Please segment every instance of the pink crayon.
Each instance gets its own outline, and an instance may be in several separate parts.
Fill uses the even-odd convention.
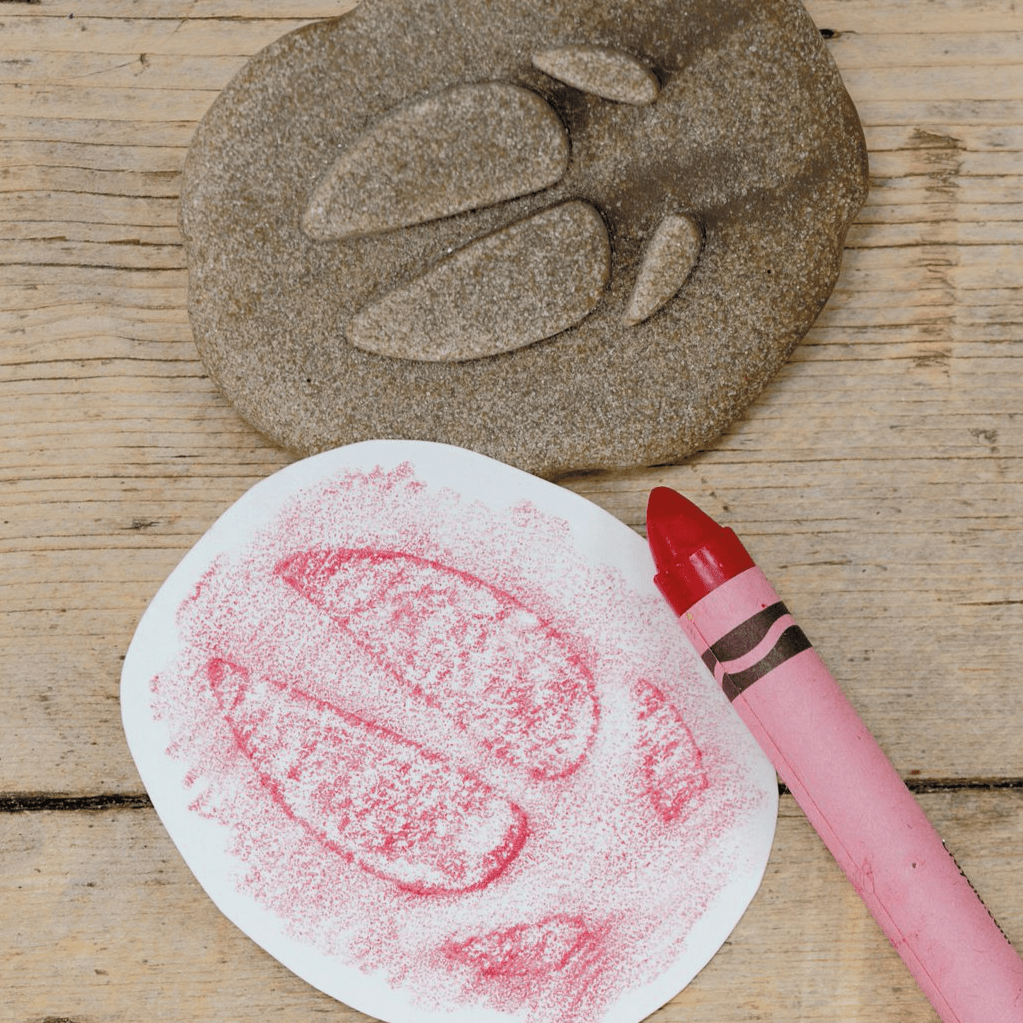
[[[918,805],[780,599],[731,529],[721,527],[691,502],[666,487],[652,491],[647,512],[648,538],[657,570],[656,583],[679,617],[683,628],[827,846],[945,1023],[1021,1023],[1023,1019],[1023,962],[997,926]]]

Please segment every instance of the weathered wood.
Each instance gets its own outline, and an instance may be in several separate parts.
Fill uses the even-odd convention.
[[[914,785],[952,784],[920,798],[1010,936],[1023,946],[1020,787],[1023,776],[1023,706],[1016,681],[1023,653],[1023,32],[1014,0],[807,0],[858,106],[870,152],[872,193],[848,236],[842,276],[823,314],[759,401],[725,435],[682,465],[573,476],[562,481],[642,532],[646,494],[657,483],[682,488],[741,533],[900,770]],[[349,0],[50,0],[0,4],[0,793],[61,793],[86,799],[142,793],[121,732],[117,689],[121,662],[138,617],[166,575],[217,515],[252,484],[292,460],[246,426],[213,387],[197,356],[185,310],[187,277],[176,219],[180,169],[197,120],[251,53],[310,19],[342,14]],[[0,814],[0,914],[5,1010],[15,1020],[362,1019],[296,980],[222,919],[188,874],[151,810]],[[748,1023],[765,1018],[811,1023],[936,1019],[840,874],[786,798],[766,885],[731,941],[683,995],[654,1019]]]
[[[367,1018],[309,987],[277,963],[223,917],[195,881],[151,810],[116,809],[0,814],[0,884],[8,896],[0,902],[0,930],[5,976],[5,1007],[10,1020],[68,1019],[101,1023],[142,1018],[153,1021],[304,1021],[314,1017],[356,1023]],[[800,1023],[872,1023],[887,1018],[905,1023],[931,1023],[938,1019],[790,797],[783,797],[776,841],[763,885],[729,941],[687,989],[648,1019],[661,1023],[743,1023],[766,1019]],[[979,892],[1010,938],[1023,943],[1023,909],[1018,898],[1018,836],[1023,827],[1023,791],[926,793],[920,800],[967,871],[982,879]]]
[[[117,4],[101,4],[86,17],[49,6],[11,5],[10,45],[35,48],[0,65],[0,84],[17,102],[4,107],[1,187],[8,200],[0,221],[6,407],[0,415],[5,442],[3,534],[10,551],[5,654],[18,682],[0,697],[21,716],[2,766],[4,788],[90,792],[98,786],[129,792],[138,784],[111,711],[120,660],[140,609],[181,553],[244,487],[289,460],[243,425],[210,385],[196,356],[184,310],[186,283],[176,221],[177,174],[194,121],[249,51],[298,24],[208,12],[208,21],[165,21],[173,4],[127,19]],[[1006,729],[997,681],[1011,674],[1019,655],[1018,536],[1010,510],[1020,508],[1017,361],[1023,268],[1018,257],[1020,125],[971,119],[976,100],[993,100],[1009,78],[978,81],[946,124],[865,120],[874,176],[871,198],[849,236],[844,272],[831,302],[789,364],[742,423],[683,468],[567,482],[641,529],[644,493],[653,480],[727,494],[731,513],[900,767],[939,778],[1019,777],[1023,767],[1013,728]],[[811,8],[821,24],[834,13],[833,52],[870,100],[905,87],[907,68],[948,71],[961,51],[980,69],[1013,67],[1014,47],[988,25],[953,26],[959,8],[944,3],[911,36],[867,5]],[[67,661],[53,650],[55,634],[78,651]],[[991,4],[980,15],[1010,22],[1011,11]],[[965,744],[963,720],[986,741]],[[922,101],[937,102],[936,82],[926,81]],[[991,637],[978,661],[977,635]]]

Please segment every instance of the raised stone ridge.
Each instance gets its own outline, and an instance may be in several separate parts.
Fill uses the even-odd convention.
[[[390,357],[427,361],[460,361],[511,351],[553,336],[583,320],[599,301],[607,285],[610,271],[610,247],[606,227],[598,211],[589,203],[575,200],[547,209],[476,240],[429,268],[424,274],[369,303],[351,320],[346,334],[350,343],[359,349]]]
[[[365,236],[439,219],[460,212],[498,203],[549,187],[563,177],[569,157],[569,140],[558,115],[540,95],[519,85],[496,81],[457,85],[419,99],[389,113],[343,151],[316,186],[302,219],[303,232],[315,240]]]
[[[655,101],[659,92],[659,83],[655,75],[635,57],[621,50],[591,45],[573,45],[538,52],[533,55],[532,62],[537,69],[570,86],[609,100],[634,105],[647,105]]]
[[[189,270],[189,314],[203,366],[240,413],[264,434],[300,455],[380,436],[418,438],[466,447],[542,475],[674,462],[706,446],[753,401],[818,315],[837,279],[846,232],[865,199],[868,171],[862,128],[820,32],[798,0],[543,0],[364,0],[343,16],[307,24],[276,41],[242,67],[205,115],[183,166],[180,218]],[[578,229],[534,217],[573,201],[587,202],[592,230],[581,230],[582,255],[563,243]],[[610,274],[594,250],[601,218],[610,248]],[[695,230],[665,217],[690,215],[703,233],[694,268]],[[636,85],[608,88],[616,78]]]
[[[661,220],[644,251],[634,286],[622,318],[623,325],[633,326],[647,319],[674,297],[685,283],[699,259],[704,241],[702,228],[694,218],[686,214],[669,214]]]

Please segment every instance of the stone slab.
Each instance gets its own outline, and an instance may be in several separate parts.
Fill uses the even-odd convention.
[[[726,429],[755,398],[809,328],[835,286],[846,231],[866,196],[867,154],[855,109],[812,20],[795,0],[652,0],[626,5],[610,0],[493,0],[367,0],[352,12],[287,34],[250,60],[214,103],[195,135],[183,174],[181,218],[189,269],[189,311],[199,351],[210,374],[245,419],[282,446],[302,455],[373,437],[412,438],[458,444],[543,475],[679,461]],[[498,278],[474,283],[437,267],[458,251],[555,206],[580,199],[597,210],[606,225],[612,259],[606,286],[589,313],[548,317],[559,331],[536,341],[528,307],[517,309],[509,351],[471,344],[472,309],[486,309],[504,286]],[[569,142],[567,166],[554,184],[533,190],[560,158],[556,140],[523,171],[499,176],[499,202],[449,213],[463,184],[471,202],[484,177],[464,140],[415,146],[416,122],[440,124],[451,95],[469,112],[466,131],[486,131],[476,149],[489,164],[505,142],[514,160],[523,129],[545,139],[541,113],[508,116],[506,136],[485,117],[489,95],[511,95],[503,85],[529,90],[557,115]],[[358,172],[413,192],[411,224],[330,238],[308,229],[310,201],[341,161],[360,163],[362,153],[385,154]],[[352,344],[347,329],[363,310],[411,293],[420,304],[402,315],[425,322],[460,304],[442,289],[451,280],[481,289],[466,296],[467,318],[435,355],[366,352]],[[662,221],[690,217],[704,233],[696,264],[675,293],[638,324],[628,307],[646,251]],[[559,304],[557,273],[535,287],[538,307]],[[646,71],[658,85],[630,101],[622,80],[640,84]],[[522,253],[523,267],[552,265],[534,250]],[[407,149],[388,126],[412,123]],[[550,61],[557,50],[570,55],[571,74]],[[569,84],[537,68],[536,61],[573,81]]]

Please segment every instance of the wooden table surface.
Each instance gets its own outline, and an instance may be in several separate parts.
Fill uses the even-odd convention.
[[[292,459],[247,428],[210,383],[197,356],[186,314],[186,269],[176,220],[181,163],[198,119],[245,59],[290,28],[346,10],[338,0],[3,0],[0,4],[0,309],[3,440],[0,505],[0,1018],[19,1021],[365,1020],[291,975],[223,918],[190,875],[150,806],[123,739],[118,702],[119,670],[137,620],[163,579],[216,516],[255,482]],[[839,285],[816,325],[746,417],[710,448],[678,465],[562,479],[639,531],[649,488],[664,483],[688,492],[744,537],[1014,943],[1023,949],[1023,353],[1023,15],[1016,0],[809,0],[863,120],[871,161],[871,195],[850,233]],[[937,1018],[789,796],[783,794],[777,838],[763,886],[729,942],[681,996],[650,1018],[661,1021],[829,1023],[924,1023]]]

